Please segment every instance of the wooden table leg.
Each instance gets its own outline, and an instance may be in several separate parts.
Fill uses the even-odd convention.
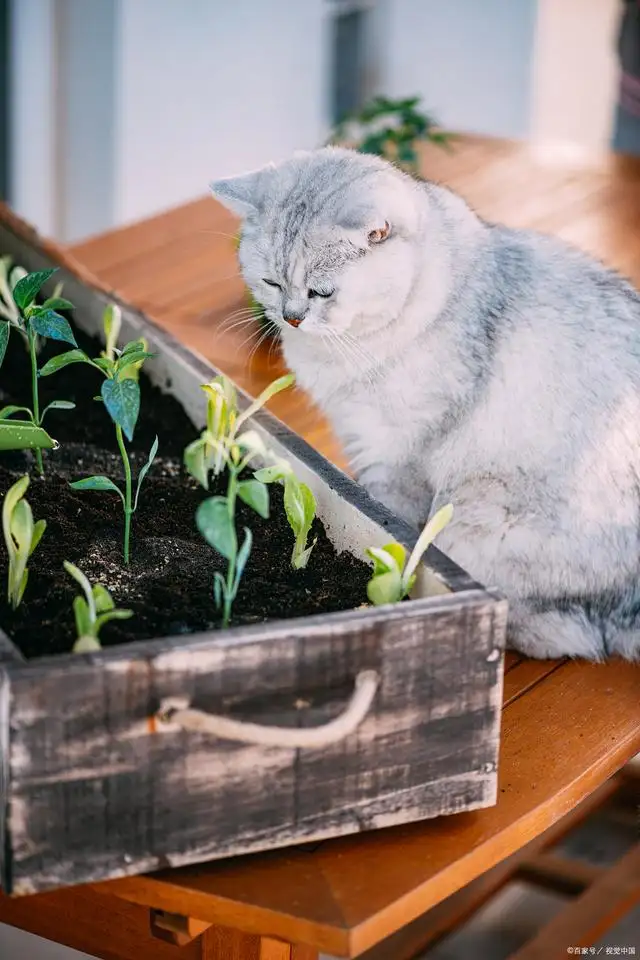
[[[229,928],[214,926],[191,917],[146,908],[94,890],[90,887],[78,887],[13,900],[0,894],[0,921],[33,933],[51,941],[85,952],[102,960],[318,960],[319,956],[315,948],[296,946],[274,939],[245,933]]]
[[[293,945],[272,938],[249,934],[227,928],[212,926],[202,934],[202,960],[318,960],[319,955],[315,948]]]

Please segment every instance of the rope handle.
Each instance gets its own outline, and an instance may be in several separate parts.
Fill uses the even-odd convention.
[[[289,728],[263,725],[235,720],[224,716],[209,714],[203,711],[190,708],[188,701],[175,698],[166,698],[161,704],[155,719],[160,729],[178,728],[247,744],[284,748],[320,748],[339,742],[353,733],[362,722],[371,708],[379,683],[379,676],[374,670],[364,670],[356,676],[354,692],[344,711],[337,717],[324,725],[312,728]]]

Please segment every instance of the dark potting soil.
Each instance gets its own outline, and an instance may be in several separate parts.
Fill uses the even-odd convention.
[[[122,562],[122,507],[116,494],[72,491],[68,481],[103,473],[121,484],[123,475],[112,423],[102,404],[91,399],[99,393],[102,379],[97,370],[77,363],[40,382],[41,409],[52,399],[74,400],[77,410],[49,412],[45,426],[61,445],[59,450],[45,453],[45,478],[36,475],[32,453],[0,454],[0,498],[25,471],[32,477],[26,495],[36,519],[47,519],[47,530],[29,562],[29,579],[23,601],[15,612],[6,602],[7,553],[0,541],[0,625],[27,658],[70,652],[75,638],[72,602],[81,589],[63,569],[63,560],[74,562],[92,581],[105,584],[118,606],[134,611],[132,619],[110,623],[101,631],[102,646],[220,628],[220,616],[213,599],[214,571],[224,571],[225,561],[201,538],[194,521],[197,504],[208,496],[224,492],[224,478],[207,493],[183,470],[183,447],[198,434],[177,401],[152,385],[143,373],[141,379],[142,409],[130,450],[134,482],[155,437],[159,436],[159,453],[143,485],[137,512],[133,515],[130,565]],[[234,606],[232,626],[355,608],[366,602],[366,585],[371,573],[367,564],[347,553],[337,554],[318,518],[311,533],[318,540],[305,571],[293,571],[290,564],[293,536],[285,515],[280,486],[270,486],[271,517],[266,521],[238,501],[237,524],[240,538],[245,525],[253,531],[253,547]],[[28,357],[20,338],[13,334],[0,374],[0,407],[10,403],[31,405]],[[75,331],[79,346],[92,356],[98,356],[102,344]],[[39,364],[67,347],[46,342]]]

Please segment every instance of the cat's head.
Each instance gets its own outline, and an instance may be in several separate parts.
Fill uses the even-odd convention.
[[[270,319],[284,329],[295,328],[298,334],[362,333],[388,325],[400,314],[413,283],[417,261],[417,238],[420,227],[419,185],[382,159],[339,148],[323,148],[240,176],[219,180],[210,185],[215,197],[243,219],[239,257],[244,280]]]

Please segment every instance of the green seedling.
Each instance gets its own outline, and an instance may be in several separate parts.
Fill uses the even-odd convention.
[[[237,390],[229,379],[221,375],[201,387],[207,396],[206,427],[199,437],[184,450],[184,461],[186,469],[205,489],[209,490],[209,475],[218,476],[226,466],[225,451],[236,430],[236,424],[239,413],[237,403]]]
[[[43,428],[35,425],[32,421],[14,420],[8,419],[12,410],[19,409],[12,407],[5,407],[0,410],[0,452],[12,450],[28,450],[57,449],[59,445]]]
[[[19,265],[12,266],[12,259],[8,256],[0,257],[0,321],[8,321],[18,328],[20,319],[20,313],[13,298],[12,291],[17,282],[27,275],[27,271]]]
[[[36,305],[36,299],[43,286],[57,270],[51,269],[29,273],[16,266],[10,272],[8,258],[2,258],[0,270],[0,366],[4,360],[11,330],[15,329],[24,339],[30,356],[32,407],[6,406],[0,413],[0,418],[5,420],[17,413],[25,414],[28,421],[36,427],[41,427],[48,412],[53,409],[71,410],[75,408],[75,403],[65,400],[54,400],[40,413],[37,358],[38,337],[65,342],[77,348],[75,339],[68,321],[56,311],[71,309],[73,304],[57,295],[48,298],[42,305]],[[42,451],[46,444],[34,445],[37,466],[40,476],[44,474]]]
[[[46,520],[40,520],[34,523],[31,507],[24,496],[29,485],[29,476],[24,476],[14,483],[4,496],[2,514],[3,534],[9,557],[7,598],[9,603],[14,610],[18,607],[22,599],[27,585],[29,572],[27,566],[28,561],[39,543],[46,528]]]
[[[419,173],[419,156],[417,146],[420,141],[429,141],[447,149],[450,145],[451,136],[439,129],[433,117],[419,109],[420,97],[413,97],[394,100],[383,96],[376,96],[357,113],[347,116],[334,128],[329,142],[335,144],[348,143],[360,152],[377,155],[397,164],[400,168],[414,175]]]
[[[225,468],[227,472],[227,495],[209,497],[200,504],[196,512],[196,525],[207,543],[227,561],[226,576],[216,570],[214,578],[214,597],[217,608],[222,611],[224,628],[229,625],[232,608],[251,551],[253,539],[251,530],[245,526],[243,541],[239,546],[236,528],[236,507],[238,498],[266,520],[269,516],[269,495],[267,485],[256,479],[239,479],[258,456],[264,460],[268,453],[259,434],[250,430],[239,432],[244,424],[277,393],[293,384],[294,375],[286,375],[273,382],[243,412],[238,413],[236,388],[224,377],[217,377],[203,388],[207,394],[207,425],[200,438],[185,449],[184,460],[186,468],[205,489],[209,489],[209,473],[218,474]]]
[[[114,362],[117,356],[117,345],[122,323],[121,310],[116,304],[111,304],[106,308],[103,318],[103,326],[105,334],[105,350],[101,352],[102,357]],[[123,379],[132,379],[137,381],[145,358],[126,364],[121,373]],[[144,338],[140,338],[136,342],[147,356],[152,356],[148,351],[148,343]]]
[[[367,594],[370,602],[374,605],[379,605],[399,602],[408,596],[415,583],[417,567],[429,546],[450,521],[453,514],[453,506],[449,504],[444,506],[429,520],[419,537],[408,559],[406,549],[397,542],[390,543],[381,548],[371,547],[365,551],[374,564],[373,575],[367,586]]]
[[[39,376],[48,376],[65,366],[75,363],[86,363],[100,370],[105,379],[101,387],[101,396],[95,399],[102,401],[115,426],[116,439],[123,464],[125,479],[125,490],[121,490],[114,481],[105,476],[93,476],[70,483],[73,489],[116,493],[122,501],[124,516],[123,554],[125,564],[129,564],[131,519],[137,508],[142,484],[155,458],[158,448],[158,437],[154,440],[147,461],[139,472],[134,499],[131,467],[124,439],[132,441],[140,407],[140,389],[137,376],[131,377],[132,368],[139,370],[144,361],[154,355],[148,352],[142,338],[127,343],[120,351],[113,343],[114,317],[118,308],[108,307],[104,315],[104,329],[108,346],[101,357],[92,359],[79,348],[53,358],[44,365]]]
[[[298,479],[290,465],[285,461],[279,461],[276,465],[264,467],[254,473],[255,478],[264,483],[281,482],[284,486],[283,502],[287,518],[295,537],[291,560],[292,568],[301,569],[306,567],[310,556],[318,538],[308,545],[308,539],[316,512],[316,501],[312,490],[304,483]]]
[[[73,603],[73,608],[77,637],[71,652],[80,653],[86,653],[101,649],[99,636],[100,631],[105,624],[111,621],[129,619],[133,614],[132,610],[116,608],[114,601],[106,588],[99,583],[92,586],[85,574],[76,566],[68,561],[64,561],[64,568],[76,581],[82,589],[84,596],[75,596]]]

